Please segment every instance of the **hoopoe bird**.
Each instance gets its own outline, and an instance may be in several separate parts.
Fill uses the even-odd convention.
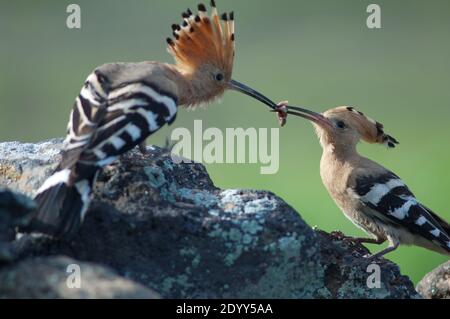
[[[320,141],[323,151],[320,167],[320,173],[323,183],[336,204],[353,223],[374,238],[356,238],[346,237],[345,239],[355,242],[362,243],[382,244],[388,240],[389,247],[370,257],[370,261],[376,259],[398,248],[400,244],[420,246],[443,254],[450,255],[450,225],[417,200],[406,184],[395,174],[382,166],[360,155],[356,148],[360,140],[373,144],[383,144],[390,148],[394,148],[399,143],[396,139],[384,132],[383,125],[371,119],[352,107],[340,107],[329,110],[322,114],[297,107],[287,106],[287,102],[281,102],[278,109],[280,123],[284,123],[288,114],[302,117],[312,122]]]
[[[224,94],[225,90],[235,90],[250,96],[272,108],[277,105],[263,95],[245,85],[231,79],[235,53],[235,38],[234,13],[219,15],[215,2],[211,0],[211,15],[207,11],[205,4],[198,5],[198,13],[194,14],[190,9],[182,14],[184,23],[172,25],[173,38],[167,38],[168,52],[175,58],[175,64],[153,62],[131,63],[113,63],[100,66],[88,77],[74,105],[68,126],[68,133],[60,164],[55,173],[45,181],[35,197],[38,207],[30,230],[70,238],[80,227],[88,208],[95,179],[101,168],[112,163],[121,155],[137,146],[145,151],[145,141],[148,137],[166,124],[172,124],[177,115],[178,105],[192,107],[211,102]]]

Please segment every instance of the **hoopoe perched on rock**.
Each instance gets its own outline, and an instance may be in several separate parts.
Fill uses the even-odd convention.
[[[353,223],[375,238],[345,238],[354,242],[365,243],[382,244],[387,240],[390,246],[369,258],[373,260],[397,249],[400,244],[420,246],[443,254],[450,255],[450,225],[417,200],[413,193],[397,175],[378,164],[358,154],[356,147],[360,140],[370,143],[383,144],[390,148],[394,148],[398,143],[396,139],[384,132],[383,125],[369,118],[352,107],[340,107],[329,110],[321,114],[297,107],[287,106],[287,102],[281,102],[278,109],[280,122],[284,122],[287,114],[299,116],[312,121],[324,152],[320,164],[320,172],[323,183],[331,196],[342,211]]]
[[[174,39],[167,39],[169,53],[174,57],[176,64],[152,62],[132,63],[113,63],[98,67],[87,79],[77,98],[70,117],[65,148],[62,155],[62,160],[55,174],[46,180],[35,196],[38,208],[30,230],[68,238],[75,233],[81,224],[88,208],[94,182],[100,169],[116,160],[118,156],[138,146],[145,151],[145,139],[166,124],[171,124],[176,118],[178,105],[193,107],[210,102],[221,96],[227,90],[235,90],[250,96],[273,108],[277,105],[258,92],[238,82],[231,79],[235,53],[235,38],[234,13],[219,15],[215,2],[211,1],[211,15],[203,4],[198,5],[198,14],[194,14],[190,9],[182,14],[183,24],[172,26]]]

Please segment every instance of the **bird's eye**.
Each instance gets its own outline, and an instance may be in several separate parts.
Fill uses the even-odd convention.
[[[219,82],[220,82],[224,79],[224,75],[221,73],[219,73],[215,75],[215,80]]]
[[[337,120],[336,125],[339,129],[344,129],[346,128],[346,124],[342,121],[338,121]]]

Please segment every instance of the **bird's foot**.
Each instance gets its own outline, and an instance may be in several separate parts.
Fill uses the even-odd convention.
[[[346,243],[355,245],[360,244],[361,244],[361,239],[345,235],[345,234],[340,231],[334,231],[329,234],[332,236],[332,237],[338,240],[340,240]]]

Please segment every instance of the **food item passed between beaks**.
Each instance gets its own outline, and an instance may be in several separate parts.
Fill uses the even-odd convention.
[[[277,113],[279,123],[281,127],[284,127],[286,125],[287,121],[287,111],[288,111],[287,107],[289,103],[288,101],[283,101],[277,104],[277,109],[275,110]]]

